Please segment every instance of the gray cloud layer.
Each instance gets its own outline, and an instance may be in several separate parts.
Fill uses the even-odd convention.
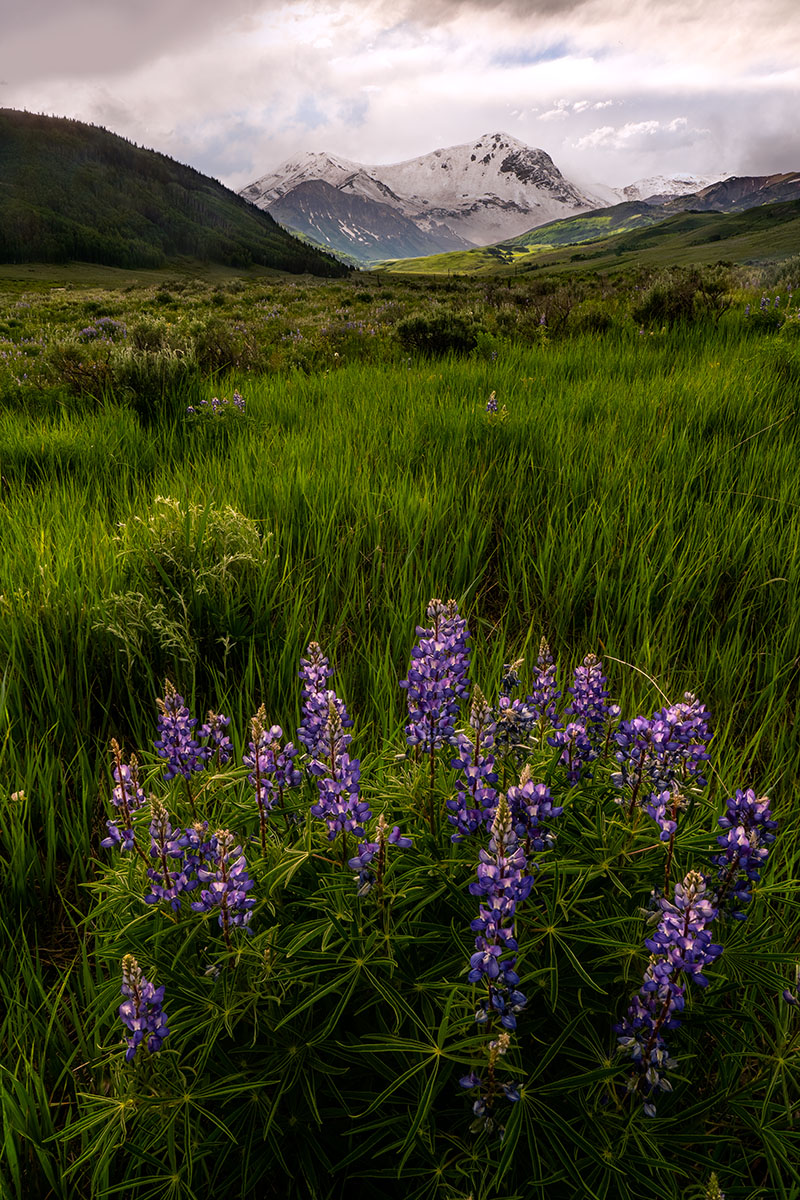
[[[0,41],[0,103],[92,120],[240,186],[303,150],[326,150],[365,162],[395,161],[499,129],[550,152],[561,168],[590,182],[622,183],[665,170],[760,172],[800,168],[797,102],[800,97],[800,4],[795,0],[560,0],[226,0],[0,0],[3,11]]]

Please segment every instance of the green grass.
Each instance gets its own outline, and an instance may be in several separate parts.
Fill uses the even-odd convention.
[[[800,499],[797,495],[799,354],[796,340],[750,333],[742,321],[724,318],[640,334],[630,325],[532,344],[498,340],[497,355],[408,361],[383,330],[359,358],[356,349],[315,369],[230,374],[194,385],[210,396],[243,392],[246,417],[191,422],[180,389],[166,392],[152,420],[112,387],[96,397],[46,391],[0,409],[0,856],[7,875],[1,909],[13,957],[5,974],[3,1091],[8,1195],[70,1194],[64,1171],[92,1157],[92,1133],[75,1092],[104,1086],[116,986],[81,925],[107,813],[100,785],[111,735],[130,748],[150,746],[166,674],[201,712],[210,707],[229,713],[240,745],[258,703],[288,731],[297,725],[297,661],[311,637],[319,640],[334,661],[375,791],[393,787],[391,753],[402,750],[404,707],[398,680],[406,673],[415,624],[431,596],[457,597],[476,641],[474,679],[492,693],[503,663],[524,655],[529,668],[544,634],[565,670],[590,650],[602,655],[623,710],[649,712],[662,703],[651,679],[674,701],[689,689],[709,705],[715,721],[713,797],[750,785],[771,795],[785,831],[795,829],[800,742],[796,720],[800,627]],[[294,306],[289,321],[327,321],[310,307],[351,299],[363,280],[316,293],[274,283],[266,302]],[[84,293],[42,297],[51,336],[77,323]],[[138,293],[103,295],[100,312],[165,319]],[[797,852],[787,831],[773,883],[776,905],[794,877]],[[770,1109],[777,1141],[758,1143],[767,1159],[788,1144],[783,1115]],[[786,941],[773,949],[784,956],[798,928],[792,902],[785,900]],[[173,287],[176,321],[191,319],[192,294]],[[491,390],[508,410],[507,421],[489,421],[484,406]],[[671,1115],[664,1145],[680,1146],[680,1116]],[[723,1090],[735,1097],[738,1075],[729,1062]],[[647,1158],[647,1134],[635,1133],[637,1164]],[[70,1140],[49,1140],[67,1121],[78,1122]],[[93,1184],[99,1195],[108,1180],[106,1155]],[[784,1179],[770,1159],[759,1178]],[[402,303],[432,302],[411,291]],[[247,306],[235,291],[225,304]],[[544,1120],[531,1099],[530,1120]]]

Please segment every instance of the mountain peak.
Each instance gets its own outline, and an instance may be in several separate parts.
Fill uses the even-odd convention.
[[[348,195],[391,206],[424,233],[480,246],[506,239],[538,225],[596,207],[598,201],[565,178],[544,150],[531,147],[501,130],[481,135],[474,141],[443,148],[393,164],[369,165],[357,163],[326,153],[300,155],[245,188],[240,194],[265,209],[288,197],[302,183],[317,179]],[[302,230],[309,219],[306,193],[301,204],[299,195],[296,216]],[[281,203],[281,219],[291,228],[291,205]],[[357,213],[362,226],[367,217],[360,204]]]

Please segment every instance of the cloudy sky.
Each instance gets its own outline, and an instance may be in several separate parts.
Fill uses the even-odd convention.
[[[394,162],[500,130],[547,151],[570,179],[620,186],[654,173],[764,173],[800,169],[800,0],[292,0],[0,0],[0,106],[69,116],[99,124],[240,188],[302,150],[322,150],[367,163]]]

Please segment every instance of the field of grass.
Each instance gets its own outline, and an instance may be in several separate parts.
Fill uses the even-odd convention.
[[[780,997],[795,981],[800,757],[800,497],[798,493],[800,344],[785,308],[743,317],[744,291],[713,311],[644,329],[631,315],[643,293],[575,294],[574,311],[610,314],[594,331],[563,317],[551,291],[525,297],[358,278],[325,284],[269,280],[231,285],[182,280],[105,292],[97,285],[0,291],[0,713],[0,848],[3,931],[0,1194],[7,1197],[269,1195],[345,1198],[370,1179],[391,1196],[494,1200],[552,1196],[692,1199],[716,1172],[726,1197],[796,1197],[800,1037],[795,1010]],[[602,658],[610,694],[628,719],[694,692],[712,713],[711,769],[677,834],[673,882],[693,867],[713,878],[718,816],[737,788],[769,795],[780,830],[747,920],[714,926],[725,951],[687,1002],[686,1027],[668,1037],[678,1063],[653,1119],[625,1089],[630,1071],[613,1034],[646,969],[647,900],[664,875],[665,848],[648,816],[627,820],[613,797],[613,754],[573,785],[546,739],[530,742],[528,762],[565,810],[516,929],[527,1008],[519,1015],[507,1068],[521,1088],[502,1139],[473,1116],[458,1079],[486,1058],[487,1031],[474,1023],[475,985],[466,981],[477,901],[468,890],[478,852],[471,841],[451,845],[444,816],[456,784],[450,751],[440,750],[435,783],[406,750],[404,678],[429,599],[454,597],[473,637],[472,679],[495,705],[505,664],[524,657],[522,693],[529,691],[542,636],[556,657],[564,706],[574,667],[590,652]],[[110,738],[139,755],[147,781],[182,827],[192,819],[183,787],[164,783],[152,740],[167,676],[199,718],[209,709],[227,714],[238,764],[259,704],[293,741],[302,709],[297,666],[310,640],[322,644],[350,713],[366,798],[415,841],[396,855],[384,893],[359,898],[346,860],[357,840],[331,842],[307,812],[317,789],[308,779],[265,845],[242,766],[212,774],[195,799],[200,815],[236,831],[254,878],[253,936],[224,944],[215,920],[142,904],[146,876],[135,855],[100,848],[110,810]],[[131,952],[165,993],[171,1032],[164,1050],[125,1064],[119,1019],[120,959]],[[396,333],[407,315],[453,308],[482,328],[471,353],[420,357]],[[239,390],[247,408],[187,415],[186,407]],[[80,341],[81,328],[104,317],[126,328]],[[519,780],[520,762],[504,760],[503,787]],[[147,846],[147,807],[135,828]],[[490,392],[506,413],[485,411]]]

